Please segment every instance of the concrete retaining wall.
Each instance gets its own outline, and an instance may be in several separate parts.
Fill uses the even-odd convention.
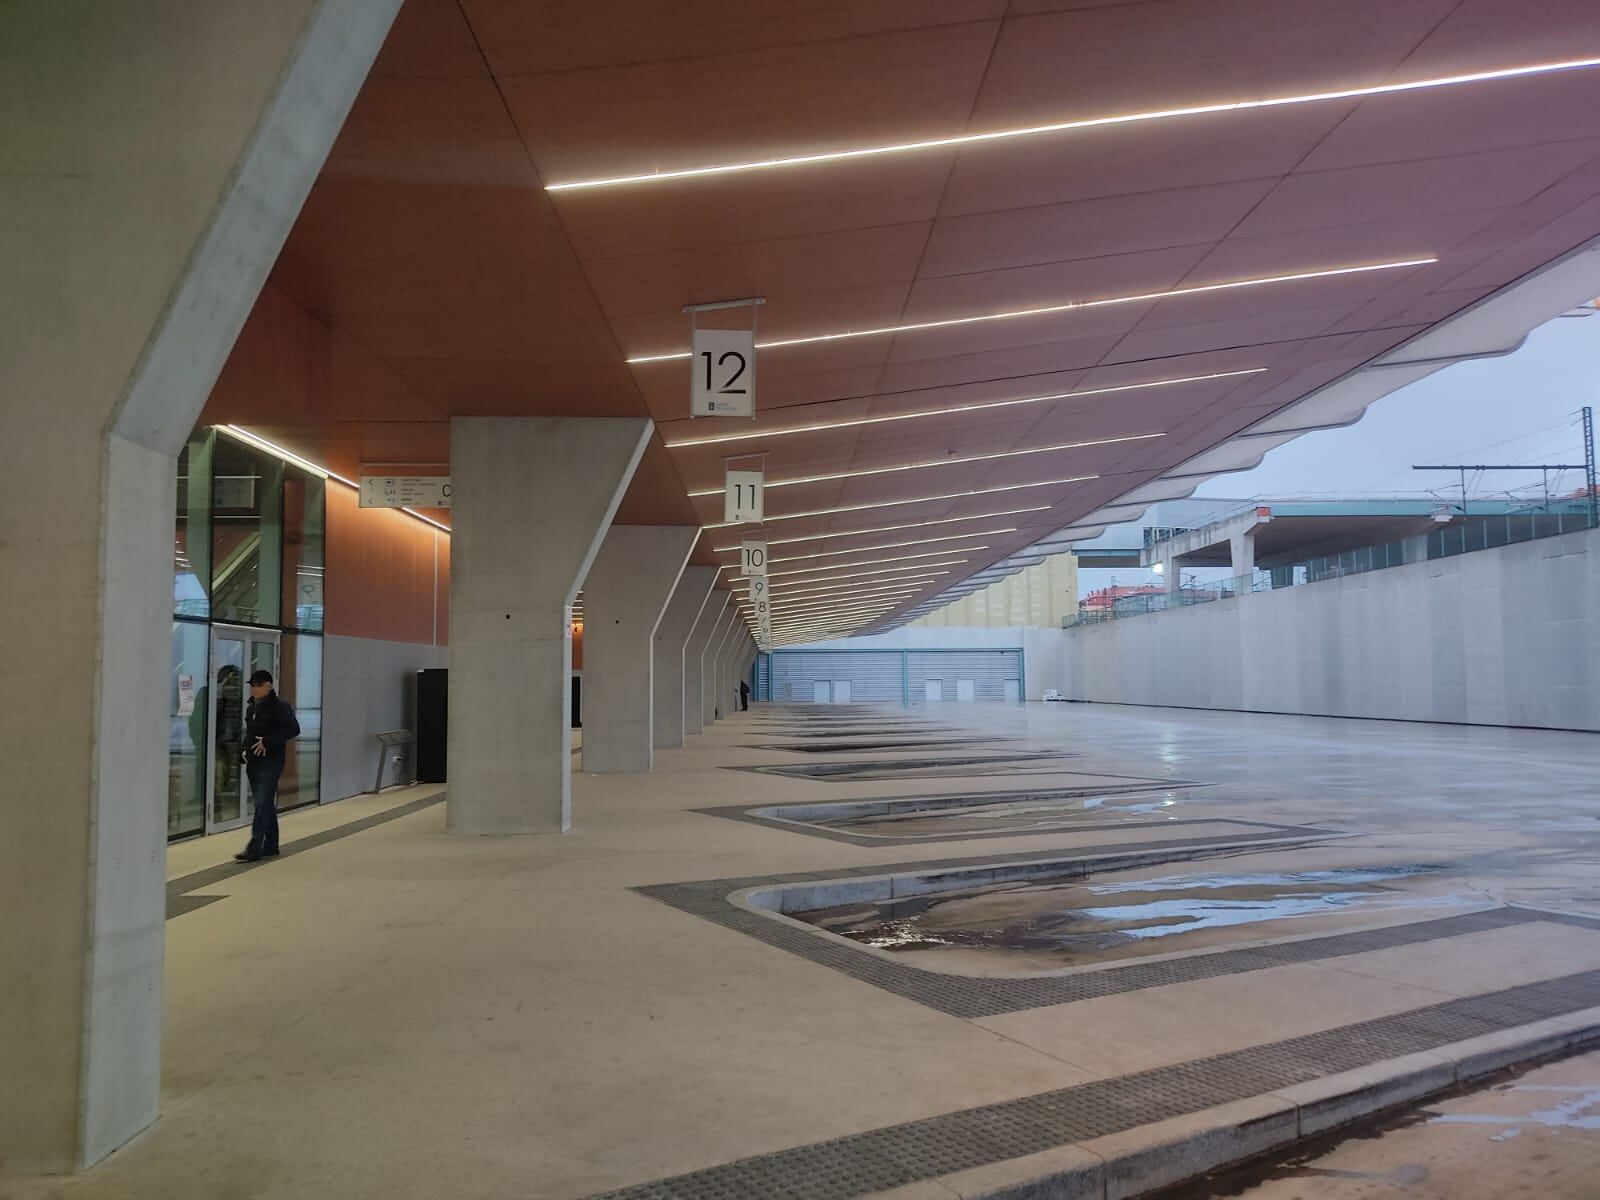
[[[377,763],[376,733],[402,728],[415,729],[414,694],[411,677],[418,669],[448,666],[448,647],[328,635],[323,639],[322,798],[325,802],[364,792],[373,786]]]
[[[1071,700],[1460,723],[1600,730],[1600,532],[1585,532],[1067,630],[1060,687]]]

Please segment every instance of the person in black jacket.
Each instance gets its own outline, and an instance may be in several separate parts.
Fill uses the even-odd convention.
[[[239,861],[252,862],[279,855],[279,832],[276,799],[278,784],[285,765],[287,743],[301,733],[293,709],[275,693],[272,674],[258,669],[249,678],[250,700],[245,713],[245,733],[242,750],[254,806],[254,815],[251,838],[245,850],[234,857]]]

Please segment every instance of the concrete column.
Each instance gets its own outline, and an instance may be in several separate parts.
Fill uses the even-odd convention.
[[[0,440],[0,713],[0,759],[7,773],[0,828],[0,964],[0,1173],[65,1173],[102,1159],[158,1115],[165,903],[164,884],[176,460],[391,21],[399,0],[284,0],[268,5],[220,5],[193,0],[151,5],[13,0],[0,21],[0,76],[9,82],[0,171],[0,311],[5,329],[0,378],[7,437]]]
[[[687,566],[681,576],[658,626],[653,640],[652,727],[653,745],[657,748],[681,748],[685,743],[687,707],[686,648],[719,573],[718,568],[711,566]],[[694,697],[694,724],[700,725],[698,690]]]
[[[1254,537],[1252,531],[1243,531],[1230,536],[1230,560],[1232,573],[1235,577],[1252,574],[1255,568]]]
[[[719,688],[718,707],[724,717],[737,710],[733,700],[735,690],[736,662],[747,635],[747,626],[743,618],[736,613],[736,622],[728,637],[719,660]]]
[[[731,603],[724,610],[704,654],[702,701],[702,724],[708,728],[726,708],[721,689],[721,672],[722,658],[734,629],[740,620],[736,606]]]
[[[647,772],[652,766],[654,691],[653,653],[655,633],[699,535],[699,526],[611,526],[583,583],[585,601],[583,770],[587,773]]]
[[[703,733],[705,724],[703,698],[706,688],[704,668],[706,654],[731,598],[731,592],[713,588],[704,605],[685,648],[685,677],[684,722],[686,735]]]
[[[1170,593],[1179,593],[1182,587],[1181,572],[1181,564],[1176,557],[1163,560],[1163,579],[1166,591]]]
[[[451,420],[452,524],[448,830],[460,834],[560,833],[570,827],[571,607],[648,440],[651,423],[641,418],[514,418],[458,417]],[[590,666],[585,658],[585,759],[589,754]],[[586,648],[593,615],[586,610]]]

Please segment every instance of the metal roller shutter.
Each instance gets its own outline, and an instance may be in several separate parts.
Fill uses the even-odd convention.
[[[964,681],[971,681],[972,700],[1000,702],[1006,699],[1006,681],[1016,681],[1018,694],[1021,694],[1022,658],[1020,649],[993,650],[913,650],[908,652],[907,670],[909,690],[912,698],[921,699],[926,693],[926,684],[929,679],[941,680],[944,700],[967,699],[961,692]]]
[[[899,703],[903,695],[902,654],[897,651],[775,651],[771,656],[771,701],[779,703],[813,703],[817,696],[817,683],[845,681],[850,685],[849,703]]]

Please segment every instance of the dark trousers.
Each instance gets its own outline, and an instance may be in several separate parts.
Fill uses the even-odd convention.
[[[250,763],[246,767],[254,808],[254,815],[248,852],[262,854],[276,854],[279,849],[279,828],[276,798],[279,781],[284,768],[284,762],[268,759]]]

